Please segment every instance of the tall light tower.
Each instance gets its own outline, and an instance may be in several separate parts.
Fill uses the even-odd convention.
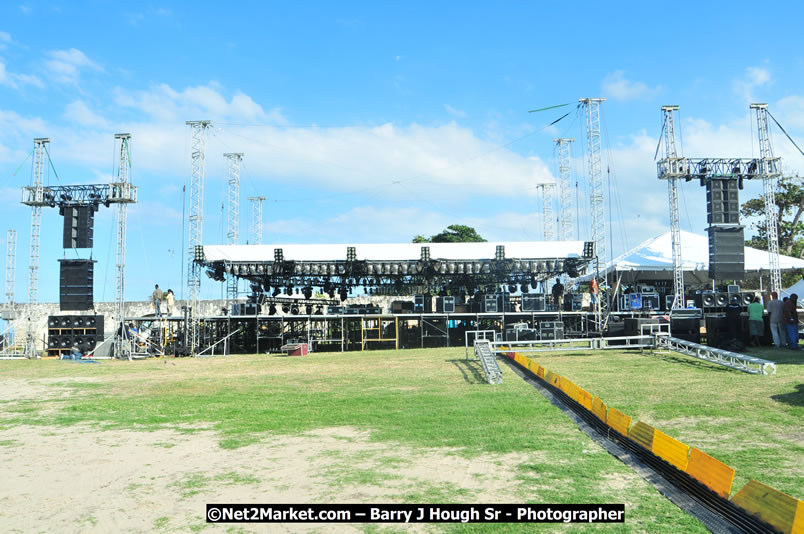
[[[126,250],[127,220],[127,202],[118,202],[118,216],[116,254],[115,330],[115,332],[125,332],[125,272]],[[131,136],[128,132],[114,135],[116,146],[119,141],[119,152],[117,174],[117,182],[112,184],[112,188],[118,192],[122,198],[131,198],[129,191],[131,185],[129,176],[131,165]],[[123,342],[123,337],[115,335],[114,341],[115,345],[115,357],[131,359],[130,345]]]
[[[671,235],[673,270],[673,301],[671,309],[685,308],[683,271],[681,247],[680,220],[678,185],[678,177],[674,174],[667,175],[669,207],[671,226]],[[681,158],[678,157],[674,123],[674,115],[680,108],[676,105],[662,106],[665,156],[670,165],[680,165]]]
[[[191,173],[190,196],[188,261],[188,299],[191,303],[188,307],[188,334],[187,345],[193,355],[199,343],[197,312],[200,295],[201,273],[202,269],[196,261],[197,247],[201,247],[203,243],[203,211],[205,168],[205,148],[207,131],[213,124],[208,120],[189,121],[185,123],[191,127]]]
[[[763,181],[764,204],[765,208],[770,274],[770,291],[780,292],[782,288],[779,254],[778,227],[778,210],[775,200],[775,191],[777,187],[777,179],[782,170],[777,167],[778,159],[774,159],[772,146],[769,134],[767,119],[767,103],[752,103],[749,108],[756,112],[760,151],[759,172]]]
[[[255,197],[247,197],[251,201],[252,213],[252,219],[251,223],[252,231],[252,243],[257,245],[262,244],[262,202],[267,198],[263,196],[257,196]]]
[[[558,239],[562,241],[572,240],[573,228],[572,205],[571,161],[571,144],[576,139],[568,138],[558,138],[554,140],[557,148],[559,165],[559,187],[560,209],[558,235]]]
[[[605,281],[605,273],[601,271],[601,264],[605,265],[607,259],[604,196],[604,191],[602,173],[602,154],[600,120],[600,103],[606,100],[602,98],[584,98],[579,100],[584,107],[586,116],[587,134],[587,154],[588,176],[591,191],[590,202],[592,226],[592,240],[595,245],[595,279],[600,288]],[[608,315],[608,301],[600,292],[595,309],[597,327],[602,330]]]
[[[240,195],[240,170],[243,153],[225,153],[224,155],[228,160],[228,221],[227,240],[228,244],[233,245],[237,244],[239,239],[239,217]],[[238,296],[238,279],[234,276],[230,276],[227,280],[227,300],[230,301],[236,300]]]
[[[49,138],[34,138],[33,168],[31,189],[33,194],[30,204],[32,210],[31,214],[30,237],[29,272],[28,297],[28,329],[26,339],[25,352],[27,357],[34,358],[38,356],[36,348],[36,341],[32,321],[33,305],[37,303],[38,297],[38,275],[40,240],[41,208],[45,204],[43,190],[43,177],[45,170],[45,159],[48,153],[47,148],[50,142]]]

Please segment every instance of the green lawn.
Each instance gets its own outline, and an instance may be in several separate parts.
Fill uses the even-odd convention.
[[[533,388],[504,368],[504,384],[493,386],[482,383],[480,365],[464,360],[464,348],[317,354],[302,358],[255,356],[127,362],[108,361],[98,365],[50,361],[13,361],[0,363],[0,378],[27,379],[31,384],[82,388],[81,394],[69,401],[33,399],[7,403],[0,425],[11,427],[18,424],[65,425],[88,423],[110,428],[212,428],[219,434],[221,447],[234,448],[258,441],[265,433],[292,434],[318,428],[349,426],[371,431],[372,440],[422,447],[456,447],[469,458],[487,453],[521,453],[530,458],[518,466],[519,478],[509,502],[626,502],[627,524],[620,526],[575,526],[577,531],[705,531],[702,525],[673,505],[593,442]],[[544,366],[564,375],[619,409],[711,454],[738,469],[737,487],[750,476],[797,496],[802,496],[802,446],[801,431],[803,367],[800,360],[780,364],[777,377],[749,376],[679,356],[613,352],[536,356]],[[449,488],[424,488],[397,496],[400,502],[471,502],[472,496]],[[532,525],[445,525],[446,532],[522,532],[534,530]],[[366,485],[384,483],[375,473],[343,473],[338,476],[357,478]],[[553,531],[557,525],[543,525],[544,530]]]
[[[762,348],[749,353],[777,363],[777,374],[768,376],[747,374],[675,353],[605,352],[530,354],[531,358],[550,370],[566,376],[580,386],[637,420],[648,423],[691,446],[695,446],[736,469],[733,493],[753,478],[798,498],[804,498],[804,356],[800,352]]]

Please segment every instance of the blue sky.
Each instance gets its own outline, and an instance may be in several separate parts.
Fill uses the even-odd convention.
[[[264,195],[263,243],[407,242],[416,234],[432,235],[452,223],[470,224],[489,240],[541,240],[541,200],[534,185],[556,177],[553,137],[574,137],[574,174],[579,186],[580,239],[589,239],[583,122],[574,107],[579,97],[603,97],[604,165],[610,169],[613,253],[619,253],[669,229],[666,186],[656,178],[654,156],[661,125],[661,104],[679,104],[684,156],[751,157],[757,150],[748,103],[763,100],[799,143],[804,145],[804,57],[800,45],[801,5],[783,2],[760,14],[755,3],[616,3],[497,3],[447,2],[247,3],[3,2],[0,16],[0,241],[10,227],[18,231],[16,301],[27,301],[30,209],[19,204],[21,187],[31,182],[30,159],[14,174],[31,150],[33,137],[47,136],[59,181],[51,171],[50,184],[108,183],[112,177],[115,132],[132,133],[132,180],[139,188],[139,203],[129,209],[126,299],[145,300],[155,282],[181,295],[182,266],[186,261],[182,188],[189,174],[189,133],[184,121],[210,119],[215,123],[207,144],[204,243],[224,242],[226,169],[223,152],[243,152],[240,241],[248,239],[250,219],[248,196]],[[56,209],[43,211],[39,301],[58,300],[58,258],[77,256],[61,248],[61,220]],[[102,208],[95,218],[95,300],[114,300],[114,210]],[[682,187],[682,229],[705,233],[704,191],[693,182]],[[788,172],[802,172],[804,160],[778,130],[773,131],[774,148]],[[222,285],[203,279],[203,297],[220,297]],[[531,115],[527,110],[564,103],[569,107]],[[740,200],[759,194],[760,184],[749,184]],[[545,126],[568,111],[570,115],[552,127]]]

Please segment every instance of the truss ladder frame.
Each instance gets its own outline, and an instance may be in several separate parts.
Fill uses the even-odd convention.
[[[774,158],[769,132],[767,118],[767,103],[755,103],[750,105],[750,109],[755,110],[756,114],[759,142],[760,160],[759,169],[763,182],[763,193],[766,218],[766,226],[770,272],[770,289],[780,294],[782,287],[779,251],[778,216],[778,210],[775,200],[775,193],[777,186],[777,179],[780,169],[776,168],[778,160]]]
[[[558,238],[561,241],[567,241],[572,240],[573,227],[572,204],[571,163],[571,143],[576,140],[572,138],[557,138],[553,140],[557,145],[559,165],[559,186],[560,208]]]

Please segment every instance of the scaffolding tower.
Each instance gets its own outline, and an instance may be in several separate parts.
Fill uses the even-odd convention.
[[[199,340],[197,307],[200,297],[201,274],[202,268],[196,261],[197,257],[197,250],[203,245],[203,211],[205,166],[205,147],[207,130],[213,125],[209,119],[200,121],[187,121],[186,124],[191,127],[191,174],[189,224],[188,277],[187,281],[189,306],[188,307],[188,330],[186,342],[191,354],[195,354]]]
[[[119,202],[118,207],[117,241],[116,248],[116,277],[115,310],[114,353],[115,357],[131,359],[131,346],[124,342],[122,335],[116,336],[116,332],[125,332],[125,273],[127,222],[127,202]],[[116,188],[123,198],[129,198],[131,157],[131,135],[127,133],[114,134],[115,144],[119,143],[119,152],[117,174],[117,182],[111,185]]]
[[[537,187],[542,196],[542,224],[545,241],[551,241],[555,239],[555,235],[553,221],[553,209],[552,211],[554,183],[545,183],[543,184],[538,184]]]
[[[228,160],[228,210],[227,243],[230,245],[238,244],[239,238],[239,215],[240,193],[240,170],[243,153],[225,153],[224,155]],[[237,299],[238,295],[238,281],[237,277],[228,277],[227,282],[227,301],[232,301]]]
[[[673,310],[685,307],[683,271],[681,244],[679,199],[678,186],[678,176],[671,175],[667,177],[669,206],[671,225],[672,258],[673,266],[673,302],[671,308]],[[665,157],[669,161],[679,161],[676,143],[674,120],[674,113],[679,110],[679,106],[675,105],[662,106]]]
[[[572,201],[571,164],[571,152],[570,148],[571,144],[576,139],[568,138],[558,138],[554,140],[557,148],[559,167],[559,187],[560,209],[558,235],[558,239],[562,241],[572,240],[573,232]]]
[[[14,229],[7,230],[6,249],[5,289],[5,300],[7,309],[14,309],[16,298],[15,292],[16,278],[16,255],[17,233]]]
[[[30,246],[29,263],[28,305],[28,326],[26,338],[25,351],[26,356],[30,358],[38,357],[32,320],[33,306],[38,302],[38,277],[41,219],[41,203],[44,199],[43,188],[43,177],[45,170],[45,159],[48,153],[49,138],[35,138],[33,156],[32,191],[36,202],[31,204]]]
[[[252,215],[251,227],[252,231],[252,236],[251,243],[257,245],[262,244],[262,202],[267,198],[263,196],[247,197],[251,201]]]
[[[764,204],[766,217],[766,224],[770,272],[770,289],[780,294],[782,287],[779,253],[778,218],[778,210],[775,200],[775,193],[777,186],[777,178],[782,171],[778,166],[779,161],[773,155],[773,150],[769,134],[767,118],[767,103],[752,103],[749,108],[756,112],[760,154],[759,171],[763,181]]]
[[[601,269],[607,260],[604,194],[602,167],[602,154],[600,116],[600,105],[606,98],[583,98],[578,101],[583,105],[586,117],[587,149],[587,169],[590,188],[590,208],[592,231],[592,238],[595,248],[595,273],[594,277],[598,287],[602,290],[605,284],[605,272]],[[604,328],[608,315],[608,298],[601,292],[596,300],[595,309],[595,322],[600,332]]]

